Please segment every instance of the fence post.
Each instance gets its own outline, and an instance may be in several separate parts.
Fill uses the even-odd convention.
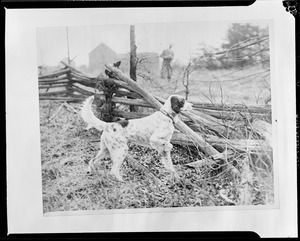
[[[137,67],[137,60],[136,51],[137,47],[135,41],[135,27],[136,26],[132,25],[130,27],[130,78],[135,81],[137,81],[136,69]],[[138,109],[134,106],[130,106],[130,111],[132,112],[136,112],[137,110]]]

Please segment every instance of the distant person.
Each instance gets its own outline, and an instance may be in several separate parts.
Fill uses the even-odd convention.
[[[171,62],[173,60],[174,56],[174,54],[172,50],[173,45],[171,43],[169,47],[169,48],[164,50],[160,56],[163,60],[161,70],[161,78],[165,79],[165,78],[167,74],[168,81],[170,81],[172,75],[172,71]]]

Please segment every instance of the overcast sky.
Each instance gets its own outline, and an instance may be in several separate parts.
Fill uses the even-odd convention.
[[[97,26],[60,27],[37,28],[38,65],[57,65],[62,59],[67,57],[67,30],[68,28],[69,49],[71,59],[75,57],[75,61],[77,66],[85,64],[88,65],[88,54],[98,45],[103,42],[116,52],[120,54],[125,53],[129,53],[130,50],[129,25],[101,25]],[[222,43],[226,42],[226,33],[231,23],[229,22],[215,22],[168,23],[158,24],[160,23],[150,24],[135,24],[137,52],[155,52],[160,53],[172,43],[175,59],[183,63],[187,62],[190,56],[193,56],[198,53],[199,43],[203,43],[209,46],[220,47]],[[252,25],[258,25],[262,27],[268,26],[266,22],[256,22]]]

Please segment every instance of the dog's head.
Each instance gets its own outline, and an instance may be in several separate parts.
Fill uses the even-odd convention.
[[[186,101],[185,98],[182,97],[177,95],[172,95],[170,98],[171,109],[177,114],[178,114],[182,111],[187,111],[192,110],[192,104]]]
[[[178,95],[173,95],[169,96],[164,105],[162,108],[165,112],[166,111],[171,114],[173,112],[177,114],[178,114],[182,111],[187,111],[192,110],[192,104],[186,101],[185,98],[182,97]]]

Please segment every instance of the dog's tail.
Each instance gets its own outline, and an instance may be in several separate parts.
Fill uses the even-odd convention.
[[[102,121],[95,116],[92,110],[92,105],[94,98],[94,96],[90,96],[84,101],[81,110],[81,116],[83,119],[88,125],[89,126],[85,129],[91,129],[89,128],[93,127],[101,131],[103,130],[106,124],[106,122]]]

